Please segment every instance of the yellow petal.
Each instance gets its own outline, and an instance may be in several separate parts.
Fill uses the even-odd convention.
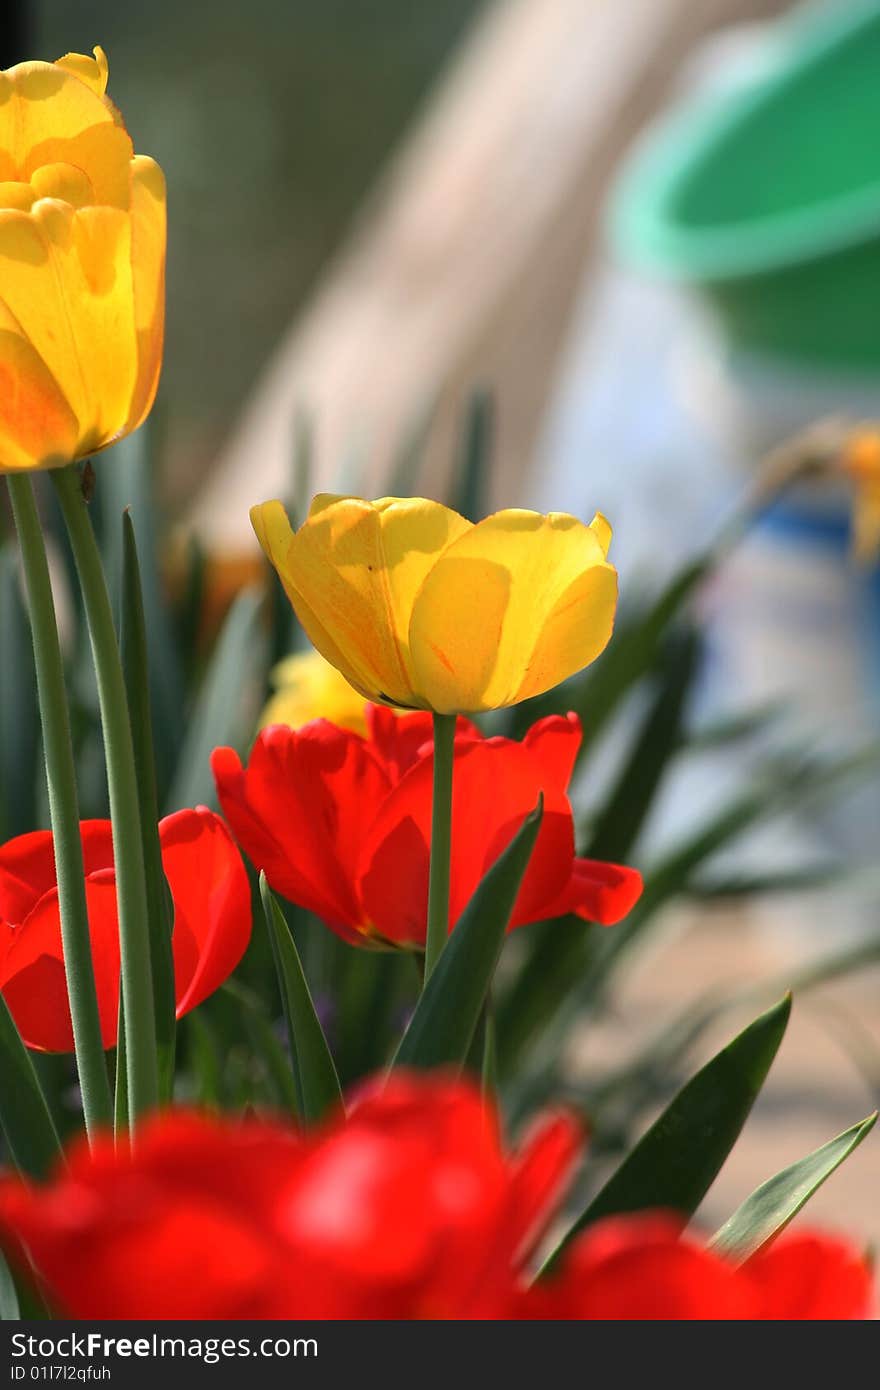
[[[250,518],[259,543],[267,558],[276,570],[296,614],[316,649],[367,699],[373,699],[374,695],[369,672],[365,673],[351,664],[346,655],[339,649],[330,633],[324,629],[320,621],[293,585],[290,578],[288,559],[294,535],[283,504],[276,499],[250,508]]]
[[[0,473],[66,464],[74,457],[78,432],[77,420],[41,358],[21,332],[19,325],[0,301]]]
[[[147,415],[154,400],[161,368],[164,330],[166,221],[166,192],[164,175],[159,165],[148,156],[136,156],[132,162],[132,215],[131,248],[135,327],[137,340],[137,380],[126,426],[127,431],[135,429]]]
[[[295,729],[316,718],[324,718],[337,725],[361,734],[366,734],[365,700],[336,669],[317,652],[308,651],[289,656],[272,670],[271,679],[276,691],[267,704],[260,721],[260,728],[280,722]]]
[[[612,528],[606,517],[601,513],[597,512],[590,523],[590,527],[600,544],[603,554],[607,558],[612,538]]]
[[[26,62],[0,73],[0,180],[29,180],[40,166],[59,163],[75,165],[87,176],[95,192],[95,202],[128,209],[130,199],[130,162],[133,152],[130,140],[111,103],[77,75],[56,64]]]
[[[78,452],[85,453],[108,442],[123,428],[132,399],[137,367],[131,272],[130,218],[113,207],[89,207],[76,211],[65,203],[41,199],[30,212],[0,211],[0,280],[6,305],[49,371],[79,421]]]
[[[278,567],[298,617],[316,647],[370,698],[408,707],[424,703],[415,691],[408,645],[408,631],[413,600],[431,566],[455,538],[470,529],[470,523],[438,503],[421,499],[381,499],[376,504],[357,498],[337,498],[324,494],[315,499],[306,522],[286,544],[284,568]]]
[[[58,59],[54,65],[71,73],[84,82],[99,96],[103,96],[106,91],[109,73],[107,55],[99,45],[93,49],[94,57],[77,53],[69,53]]]
[[[32,175],[31,182],[35,195],[35,200],[41,198],[52,198],[64,201],[77,209],[95,202],[94,190],[86,174],[76,166],[68,163],[54,163],[40,166]]]
[[[604,556],[603,542],[607,536],[566,515],[507,510],[487,518],[455,541],[430,571],[415,601],[409,635],[417,688],[430,706],[440,712],[475,711],[501,707],[549,689],[591,662],[610,638],[616,598],[616,575]]]

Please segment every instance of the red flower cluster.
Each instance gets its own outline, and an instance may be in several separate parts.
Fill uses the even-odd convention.
[[[162,864],[173,900],[174,922],[172,941],[178,1018],[192,1009],[228,979],[247,947],[251,929],[251,898],[247,874],[240,855],[223,821],[206,807],[177,811],[159,823]],[[0,848],[0,989],[26,1045],[43,1051],[68,1052],[74,1047],[65,976],[52,832],[36,831],[17,837]],[[108,1048],[116,1045],[120,970],[119,937],[111,825],[108,819],[81,822],[88,916],[103,1044]]]
[[[276,724],[259,734],[245,769],[232,748],[215,749],[211,760],[221,806],[241,846],[277,892],[314,913],[347,941],[366,945],[371,937],[401,945],[424,945],[429,873],[433,766],[431,715],[419,713],[396,716],[386,708],[367,706],[367,738],[319,719],[296,730]],[[467,720],[459,718],[454,757],[450,930],[484,874],[507,846],[543,791],[545,818],[512,916],[512,927],[569,913],[603,924],[613,924],[628,912],[641,894],[641,876],[633,869],[575,857],[573,818],[567,792],[582,732],[576,715],[546,717],[534,725],[521,743],[504,738],[486,738]]]
[[[32,1188],[13,1178],[0,1185],[0,1240],[20,1265],[30,1256],[58,1307],[74,1318],[328,1318],[337,1319],[490,1318],[581,1319],[852,1318],[867,1315],[871,1279],[865,1261],[840,1241],[808,1234],[783,1239],[738,1270],[684,1236],[670,1219],[641,1214],[600,1224],[576,1241],[558,1277],[527,1290],[527,1265],[556,1208],[580,1147],[578,1127],[564,1115],[546,1118],[515,1157],[503,1153],[495,1120],[474,1088],[452,1078],[399,1073],[361,1093],[350,1112],[303,1136],[276,1123],[226,1121],[184,1113],[166,1114],[145,1128],[134,1153],[104,1141],[90,1155],[82,1140],[49,1188]]]

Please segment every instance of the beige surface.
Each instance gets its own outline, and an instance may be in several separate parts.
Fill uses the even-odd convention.
[[[795,996],[791,1021],[767,1081],[738,1142],[702,1206],[700,1217],[707,1231],[714,1230],[758,1184],[866,1116],[878,1105],[880,1046],[880,969],[872,966],[857,975]],[[816,937],[799,939],[775,908],[757,906],[747,912],[680,912],[670,939],[624,979],[615,1017],[601,1027],[586,1030],[573,1042],[573,1067],[619,1064],[669,1019],[709,988],[780,978],[802,966],[807,951],[816,954]],[[880,1248],[880,1125],[810,1202],[800,1219],[836,1227]],[[690,1070],[694,1070],[750,1020],[757,1010],[734,1009],[712,1028],[696,1049]],[[842,1023],[874,1061],[873,1087],[836,1035]]]
[[[309,307],[282,343],[212,474],[192,518],[203,536],[224,552],[254,547],[245,518],[254,499],[286,493],[295,406],[305,403],[316,420],[320,481],[328,486],[344,460],[356,459],[377,491],[393,447],[432,398],[438,403],[428,456],[431,477],[447,469],[462,402],[475,383],[493,386],[500,404],[498,451],[504,470],[496,500],[514,503],[533,448],[569,313],[597,239],[597,215],[611,173],[633,133],[660,103],[683,59],[703,33],[719,24],[785,9],[783,0],[563,0],[496,0],[435,96]]]

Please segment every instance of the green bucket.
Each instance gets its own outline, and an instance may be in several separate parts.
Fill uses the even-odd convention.
[[[650,133],[627,162],[613,192],[610,213],[612,242],[621,256],[640,267],[693,284],[716,311],[730,348],[828,368],[871,372],[880,365],[880,1],[838,2],[792,15],[772,26],[773,42],[759,77],[724,95],[698,99]]]

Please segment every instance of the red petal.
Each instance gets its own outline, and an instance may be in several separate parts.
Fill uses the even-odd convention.
[[[571,877],[562,894],[544,902],[540,915],[531,920],[544,920],[573,913],[586,920],[605,926],[613,925],[626,916],[641,896],[643,889],[642,875],[633,868],[588,859],[574,859]]]
[[[220,986],[236,968],[248,945],[251,931],[251,896],[247,874],[241,856],[222,820],[206,807],[181,810],[160,822],[159,831],[162,861],[174,903],[174,927],[172,940],[178,1017],[189,1011]]]
[[[756,1290],[759,1307],[756,1317],[767,1320],[842,1320],[865,1319],[871,1314],[872,1278],[870,1268],[864,1256],[848,1242],[822,1233],[804,1231],[783,1237],[751,1258],[743,1268],[743,1272]]]
[[[273,726],[259,734],[244,772],[231,749],[214,750],[212,764],[222,809],[237,839],[258,869],[264,869],[271,886],[290,900],[314,912],[347,939],[356,940],[364,919],[352,886],[365,825],[387,791],[388,777],[363,738],[319,719],[295,731],[285,726]]]
[[[21,923],[43,895],[57,885],[52,831],[39,830],[16,837],[0,847],[0,918],[12,924]],[[85,875],[113,867],[111,822],[107,820],[88,820],[80,823]]]
[[[526,733],[523,742],[537,760],[547,781],[563,792],[567,790],[573,771],[582,738],[581,722],[577,715],[571,712],[566,715],[550,715],[536,722]]]
[[[419,711],[396,715],[388,707],[369,704],[365,712],[369,739],[387,770],[391,785],[395,784],[421,756],[430,751],[433,745],[433,718],[430,713]],[[483,738],[480,729],[464,716],[458,716],[456,722],[456,737]]]
[[[679,1233],[681,1222],[675,1218],[643,1214],[610,1218],[587,1231],[572,1248],[562,1273],[537,1293],[542,1308],[531,1316],[572,1319],[607,1320],[725,1320],[751,1318],[754,1314],[753,1295],[734,1268]]]
[[[0,988],[26,1045],[43,1051],[70,1052],[74,1048],[65,977],[57,889],[46,892],[22,924],[14,930],[3,960]],[[119,980],[119,950],[115,879],[111,870],[101,870],[86,880],[86,897],[103,1045],[107,1048],[116,1046]]]

